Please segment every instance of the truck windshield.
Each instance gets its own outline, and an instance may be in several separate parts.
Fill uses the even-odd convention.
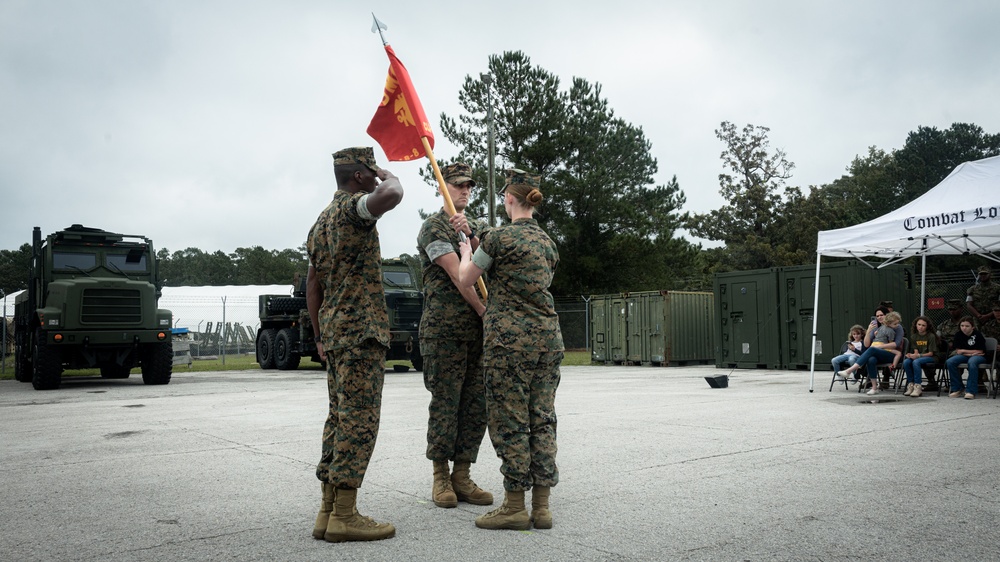
[[[407,287],[412,285],[411,277],[408,272],[390,271],[383,271],[383,279],[390,285],[402,287]]]
[[[144,272],[147,268],[145,255],[141,255],[139,261],[131,261],[127,259],[129,256],[125,254],[109,254],[105,257],[108,267],[114,271],[123,271],[121,272],[137,271]]]
[[[97,261],[96,254],[90,253],[73,253],[53,252],[53,270],[68,270],[85,271],[95,268]]]

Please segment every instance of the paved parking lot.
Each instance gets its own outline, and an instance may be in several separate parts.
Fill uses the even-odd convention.
[[[808,372],[733,371],[728,389],[711,389],[702,377],[726,372],[712,367],[566,367],[558,394],[560,483],[551,493],[555,528],[542,531],[487,531],[474,528],[473,519],[491,508],[462,504],[456,509],[438,509],[429,500],[432,464],[424,458],[427,394],[419,373],[387,373],[380,437],[358,502],[361,513],[396,524],[397,537],[382,542],[327,544],[309,535],[320,499],[314,472],[326,404],[325,378],[320,371],[196,373],[179,370],[169,387],[147,387],[135,376],[124,382],[73,378],[56,391],[35,392],[29,384],[0,380],[1,559],[6,560],[138,561],[217,560],[715,560],[996,559],[1000,537],[999,400],[878,395],[879,403],[842,388],[827,392],[829,373],[818,373],[816,392],[808,393]],[[499,462],[486,438],[472,475],[482,487],[502,496]]]

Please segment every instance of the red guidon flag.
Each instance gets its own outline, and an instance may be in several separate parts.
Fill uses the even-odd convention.
[[[367,129],[368,134],[377,141],[385,153],[389,161],[407,161],[417,159],[426,155],[421,139],[425,136],[433,149],[434,141],[431,127],[415,91],[407,70],[398,59],[388,43],[385,48],[390,61],[390,65],[381,102]]]

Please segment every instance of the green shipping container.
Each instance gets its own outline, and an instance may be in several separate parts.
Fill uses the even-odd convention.
[[[626,298],[621,294],[593,295],[588,305],[591,327],[590,333],[592,361],[601,362],[613,362],[619,364],[626,362],[627,337],[626,322]]]
[[[621,364],[626,361],[627,339],[627,332],[626,319],[627,315],[625,295],[611,295],[609,299],[608,331],[609,341],[609,352],[611,361],[617,364]]]
[[[712,323],[714,317],[712,293],[658,291],[615,295],[596,295],[591,297],[592,360],[599,362],[663,365],[674,363],[708,363],[712,361],[715,344]]]
[[[812,327],[814,312],[815,266],[796,266],[717,274],[715,279],[716,323],[716,365],[720,367],[787,369],[808,369],[815,350],[817,370],[829,370],[830,360],[838,354],[850,328],[854,324],[866,325],[880,301],[893,301],[894,309],[902,315],[904,330],[908,330],[917,309],[917,297],[914,287],[914,267],[895,265],[875,270],[859,260],[825,263],[821,268],[816,347],[812,348]]]
[[[715,340],[712,326],[715,315],[713,293],[670,291],[664,293],[662,300],[655,301],[663,307],[662,314],[654,313],[653,317],[658,320],[662,319],[662,329],[655,325],[649,337],[650,362],[654,364],[710,364],[714,356]]]
[[[609,333],[610,299],[607,295],[592,297],[588,303],[591,340],[591,361],[596,362],[604,362],[611,361],[610,340]]]
[[[718,314],[715,328],[717,345],[716,350],[716,366],[730,368],[764,368],[777,369],[781,367],[781,341],[778,296],[778,270],[773,268],[741,272],[732,272],[716,274],[714,282],[714,292]]]
[[[817,339],[815,349],[817,370],[830,370],[830,360],[839,353],[851,326],[857,324],[867,327],[874,310],[880,301],[892,301],[894,310],[902,315],[904,330],[908,333],[913,319],[918,313],[918,294],[914,287],[914,267],[907,265],[894,265],[879,269],[874,269],[857,260],[823,264],[820,273],[819,312],[817,323]],[[779,271],[779,282],[782,304],[782,366],[787,369],[809,369],[812,352],[812,329],[814,308],[815,266],[783,267]]]

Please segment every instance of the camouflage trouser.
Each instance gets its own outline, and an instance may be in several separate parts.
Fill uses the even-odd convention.
[[[423,372],[425,386],[431,394],[429,414],[426,457],[433,461],[458,461],[475,462],[486,430],[486,406],[482,362],[482,339],[471,341],[459,341],[439,339],[421,340],[421,353],[424,359]]]
[[[370,339],[357,346],[326,352],[327,377],[329,396],[329,408],[327,420],[324,426],[321,459],[316,469],[317,478],[340,487],[357,488],[361,486],[378,434],[385,365],[386,348],[375,340]]]
[[[556,391],[560,381],[559,367],[564,352],[542,352],[526,353],[510,351],[500,347],[491,347],[484,352],[486,394],[488,413],[488,425],[490,437],[501,463],[501,472],[504,476],[504,488],[508,491],[528,491],[534,486],[555,486],[558,482],[558,471],[555,460],[557,448],[556,441],[557,422],[554,405]]]

